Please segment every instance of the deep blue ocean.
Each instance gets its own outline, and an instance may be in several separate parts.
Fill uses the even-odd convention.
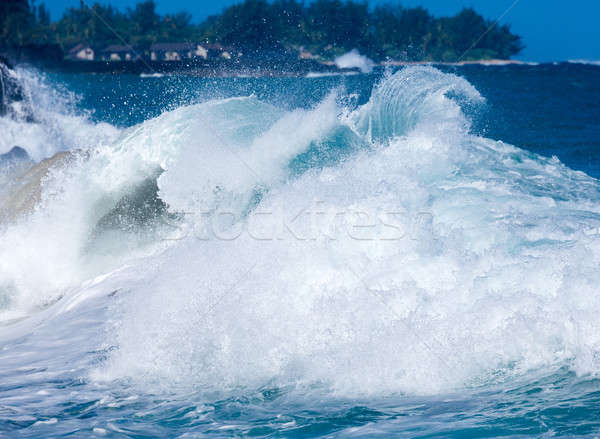
[[[365,74],[282,78],[103,75],[46,73],[26,68],[16,69],[34,112],[34,122],[15,114],[0,119],[0,155],[17,145],[28,152],[28,160],[0,159],[0,437],[260,437],[596,437],[600,436],[600,121],[600,65],[559,63],[534,65],[413,66]]]

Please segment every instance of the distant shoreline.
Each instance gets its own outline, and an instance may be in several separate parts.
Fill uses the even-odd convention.
[[[155,61],[144,59],[129,61],[91,61],[63,59],[58,52],[38,48],[26,49],[0,49],[0,56],[5,57],[12,65],[28,65],[50,72],[92,74],[123,74],[142,75],[146,77],[173,75],[208,77],[318,77],[359,74],[363,73],[358,66],[354,67],[340,68],[332,61],[320,61],[313,59],[270,59],[263,57],[254,60],[198,59],[175,61]],[[598,62],[574,60],[535,62],[510,59],[482,59],[480,60],[466,60],[457,62],[431,61],[411,61],[391,60],[380,62],[372,62],[371,67],[377,70],[381,69],[415,65],[451,66],[526,66],[550,63],[576,63],[597,66]]]
[[[142,59],[132,60],[81,60],[65,59],[59,49],[51,45],[47,46],[20,48],[0,48],[0,55],[7,59],[12,65],[30,65],[48,71],[68,73],[153,75],[183,75],[205,77],[230,77],[234,76],[265,77],[279,77],[322,76],[362,73],[358,64],[351,64],[345,68],[339,68],[335,61],[323,61],[314,59],[280,58],[270,58],[266,56],[231,60],[218,58],[207,59],[197,58],[175,61]],[[491,59],[467,60],[456,62],[432,61],[409,61],[393,60],[374,62],[365,58],[371,68],[397,67],[415,65],[461,66],[470,65],[495,66],[518,65],[534,65],[538,63],[509,59]]]
[[[76,61],[66,60],[52,63],[43,63],[27,62],[48,71],[64,73],[97,74],[124,74],[143,75],[147,77],[169,75],[179,75],[205,77],[282,77],[347,75],[364,73],[357,67],[345,68],[338,68],[334,63],[323,63],[312,60],[301,60],[288,62],[244,63],[226,62],[152,61]],[[472,65],[495,66],[518,65],[528,65],[535,64],[516,60],[507,60],[496,59],[476,61],[446,62],[416,61],[418,62],[390,61],[372,64],[374,68],[398,67],[414,65],[433,65],[456,66]]]

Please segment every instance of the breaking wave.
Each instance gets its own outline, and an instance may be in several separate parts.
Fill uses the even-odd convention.
[[[86,298],[101,294],[107,318],[100,329],[107,356],[90,374],[92,381],[123,380],[152,389],[179,388],[218,391],[269,386],[325,390],[336,395],[408,393],[433,393],[494,382],[527,372],[567,367],[583,375],[600,371],[600,303],[597,299],[600,220],[598,181],[564,166],[555,158],[545,158],[503,143],[471,134],[468,110],[485,101],[465,79],[427,67],[409,67],[381,80],[366,105],[348,108],[345,98],[334,92],[314,108],[285,111],[250,97],[206,102],[174,110],[118,133],[116,139],[74,146],[64,155],[38,163],[3,194],[4,219],[0,242],[0,315],[5,320],[30,315],[70,300],[54,318],[86,307]]]

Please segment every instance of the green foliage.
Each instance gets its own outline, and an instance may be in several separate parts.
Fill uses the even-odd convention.
[[[265,0],[248,0],[242,3],[232,6],[226,9],[221,15],[216,23],[215,33],[218,37],[219,41],[227,45],[233,45],[243,47],[250,50],[257,49],[265,49],[273,47],[277,44],[276,35],[276,17],[272,8]]]
[[[35,24],[35,15],[31,12],[28,0],[2,0],[0,3],[0,41],[4,41],[6,45],[22,45],[27,43],[30,38],[31,29]]]
[[[309,47],[322,51],[331,48],[333,52],[343,52],[349,49],[356,48],[364,51],[368,47],[369,35],[369,10],[366,2],[358,3],[350,0],[345,3],[340,0],[316,0],[309,5],[306,11],[306,27],[308,34]]]
[[[398,6],[385,5],[376,8],[372,15],[372,21],[377,24],[373,31],[373,39],[369,54],[374,58],[378,59],[391,58],[405,60],[419,60],[425,58],[435,27],[435,20],[428,11],[420,7],[409,9]]]
[[[208,18],[198,29],[205,39],[243,48],[270,50],[283,46],[287,48],[304,48],[321,57],[328,58],[353,49],[358,49],[373,59],[426,60],[456,61],[461,60],[499,58],[507,59],[521,51],[523,47],[519,37],[511,33],[508,26],[497,26],[468,7],[453,17],[434,18],[425,8],[405,8],[401,6],[388,4],[370,9],[366,1],[346,0],[316,0],[306,3],[296,0],[245,0],[245,1],[225,9],[222,14]]]
[[[522,50],[521,38],[511,33],[507,25],[500,26],[484,18],[471,8],[467,8],[452,17],[435,18],[422,7],[410,8],[389,4],[370,8],[365,0],[315,0],[305,3],[300,0],[246,0],[224,9],[222,13],[208,18],[198,25],[192,24],[192,17],[186,12],[164,16],[157,14],[155,0],[145,0],[125,12],[97,3],[89,5],[82,1],[80,7],[67,9],[59,22],[51,23],[48,11],[42,3],[38,6],[27,0],[1,0],[0,5],[0,37],[4,45],[21,45],[44,42],[59,43],[66,51],[79,42],[85,42],[97,48],[125,42],[145,50],[154,42],[172,42],[193,41],[216,42],[248,52],[303,48],[322,58],[328,58],[356,48],[373,59],[424,60],[450,61],[495,58],[509,58]]]

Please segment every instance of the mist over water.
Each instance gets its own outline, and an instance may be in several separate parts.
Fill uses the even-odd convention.
[[[6,171],[11,183],[1,191],[0,256],[0,366],[1,430],[9,432],[22,427],[27,435],[109,434],[114,436],[203,434],[224,435],[298,435],[449,434],[463,430],[489,435],[543,433],[593,435],[600,427],[590,414],[597,408],[600,347],[598,284],[600,201],[598,180],[564,166],[558,158],[541,156],[475,132],[473,115],[485,111],[486,99],[470,82],[458,75],[423,66],[383,74],[365,99],[343,87],[328,87],[311,105],[280,105],[255,94],[193,100],[129,127],[117,127],[79,113],[67,91],[59,92],[34,72],[19,72],[35,99],[39,123],[1,119],[11,136],[3,136],[2,153],[19,144],[34,161],[23,170]]]
[[[60,151],[86,148],[113,141],[118,131],[115,127],[105,123],[94,124],[90,122],[89,114],[84,114],[76,108],[77,97],[63,87],[51,83],[42,75],[37,72],[25,69],[18,69],[16,73],[19,81],[24,86],[28,105],[33,111],[34,124],[27,120],[23,111],[17,108],[16,117],[0,117],[0,129],[2,133],[0,137],[0,154],[6,153],[15,146],[21,146],[25,148],[31,158],[37,161],[50,157]]]

